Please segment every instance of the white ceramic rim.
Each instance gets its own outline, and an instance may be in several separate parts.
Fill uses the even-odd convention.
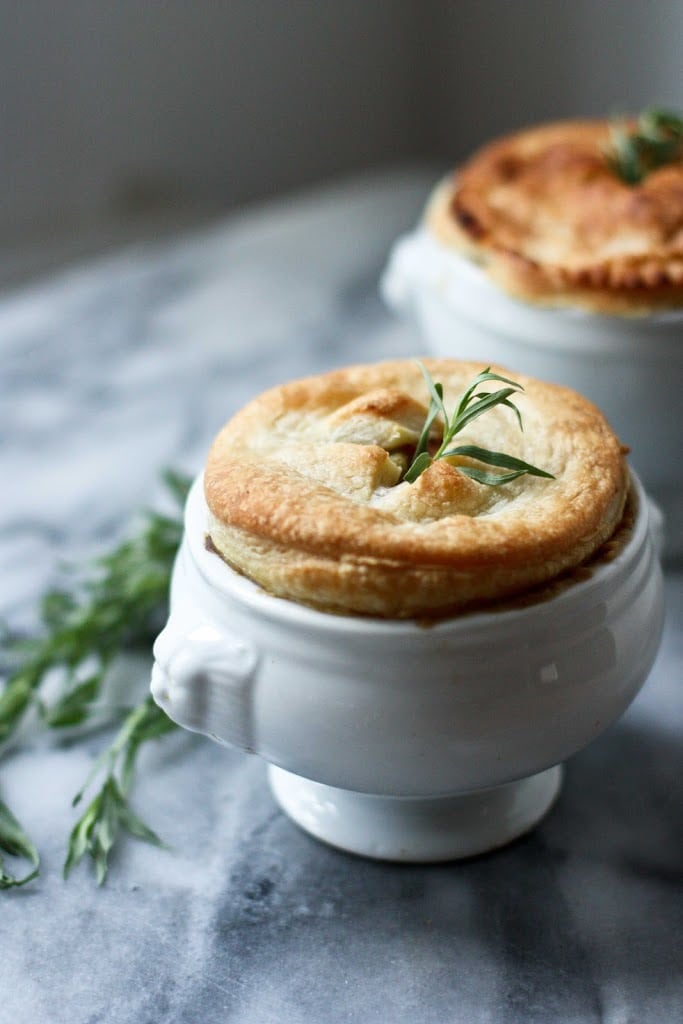
[[[583,321],[589,325],[597,319],[623,326],[624,322],[636,326],[644,324],[654,324],[683,323],[683,309],[672,309],[631,316],[614,313],[593,311],[577,306],[564,305],[552,306],[537,305],[531,301],[527,302],[499,289],[486,273],[482,267],[462,254],[449,248],[425,231],[427,238],[445,258],[452,258],[459,272],[470,275],[480,286],[489,289],[492,294],[502,295],[506,299],[535,313],[554,318],[560,317],[569,320]]]
[[[632,316],[595,312],[576,306],[544,306],[507,293],[491,280],[484,269],[468,257],[437,239],[423,224],[396,242],[381,282],[381,291],[389,305],[400,310],[407,303],[418,302],[425,292],[439,299],[460,316],[530,347],[554,349],[569,352],[595,349],[594,331],[600,334],[599,350],[604,353],[632,354],[640,358],[668,359],[680,353],[682,343],[676,328],[683,327],[683,309],[666,310]],[[507,315],[514,318],[514,330],[508,330],[502,325]]]
[[[428,627],[414,620],[394,620],[365,616],[353,616],[324,612],[290,600],[269,594],[253,581],[234,570],[205,545],[208,519],[208,512],[203,489],[203,473],[199,473],[190,490],[185,509],[185,537],[192,559],[205,582],[218,593],[230,596],[266,618],[292,623],[305,629],[326,632],[384,635],[388,637],[433,635],[463,626],[469,635],[498,628],[503,624],[522,628],[526,620],[537,618],[540,605],[535,603],[523,608],[466,613],[430,622]],[[573,583],[552,599],[553,611],[562,609],[588,598],[608,581],[614,581],[630,570],[650,531],[650,505],[637,475],[631,470],[631,480],[636,499],[635,519],[631,536],[614,558],[597,565],[588,578]]]

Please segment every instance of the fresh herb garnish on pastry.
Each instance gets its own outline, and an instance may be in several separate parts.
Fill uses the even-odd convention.
[[[555,122],[525,129],[485,145],[434,191],[426,215],[427,228],[438,240],[477,262],[504,291],[524,300],[552,306],[577,306],[601,313],[634,315],[683,306],[683,121],[676,114],[650,110],[639,117],[616,122],[609,119]]]
[[[209,513],[207,546],[271,594],[332,612],[398,618],[445,616],[503,601],[554,580],[588,561],[614,533],[623,516],[629,477],[622,446],[597,408],[570,389],[471,362],[431,360],[405,360],[355,366],[277,386],[248,403],[220,432],[209,453],[204,484]],[[490,381],[507,384],[496,392],[487,391]],[[457,444],[451,444],[457,422]]]
[[[637,185],[654,171],[669,164],[680,163],[683,159],[683,119],[673,113],[657,110],[649,110],[642,113],[635,122],[627,120],[613,123],[611,127],[611,144],[606,153],[611,168],[626,184]]]
[[[524,390],[519,383],[495,373],[488,367],[477,375],[460,397],[454,412],[450,417],[443,402],[443,385],[439,382],[435,382],[424,365],[417,360],[429,390],[430,403],[425,422],[412,459],[402,479],[413,482],[436,461],[443,459],[456,466],[460,472],[481,483],[490,486],[500,486],[526,474],[553,479],[552,474],[510,455],[469,444],[452,446],[453,439],[476,419],[497,406],[504,406],[514,412],[521,430],[523,429],[522,418],[512,399],[516,392]],[[504,383],[507,387],[491,392],[478,390],[488,382]],[[476,466],[478,462],[496,469],[493,473]],[[434,425],[440,422],[436,444]],[[501,474],[500,469],[508,470]]]

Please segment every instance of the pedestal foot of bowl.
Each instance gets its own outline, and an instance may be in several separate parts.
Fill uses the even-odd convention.
[[[302,828],[320,840],[345,851],[375,859],[409,862],[435,862],[463,858],[490,851],[515,839],[535,826],[551,807],[559,792],[562,780],[562,766],[555,766],[532,776],[494,787],[461,794],[435,797],[390,797],[352,792],[308,780],[271,765],[268,770],[271,789],[282,809]]]

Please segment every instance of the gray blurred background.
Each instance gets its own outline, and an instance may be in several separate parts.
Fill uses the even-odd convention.
[[[0,0],[0,285],[22,281],[57,264],[143,233],[166,232],[212,217],[239,204],[368,169],[419,163],[445,168],[488,137],[529,122],[561,116],[615,113],[655,103],[676,108],[683,106],[683,3],[679,0],[509,0],[152,0]]]

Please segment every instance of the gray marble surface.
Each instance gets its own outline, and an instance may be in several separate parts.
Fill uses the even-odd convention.
[[[667,570],[667,619],[661,652],[645,688],[619,723],[568,764],[561,800],[535,832],[498,853],[449,866],[410,867],[367,862],[324,847],[298,830],[274,806],[260,761],[180,732],[145,751],[132,803],[171,846],[167,852],[131,840],[115,857],[107,885],[98,891],[86,866],[62,882],[61,865],[73,814],[69,804],[107,735],[93,734],[85,744],[56,744],[29,737],[1,761],[0,794],[19,813],[44,855],[42,877],[24,889],[0,894],[0,1020],[2,1024],[207,1023],[515,1024],[521,1022],[668,1024],[683,1016],[683,755],[683,573]],[[403,172],[347,183],[241,214],[194,235],[123,251],[4,298],[0,305],[0,454],[3,484],[0,511],[0,613],[19,629],[32,626],[37,596],[60,578],[62,562],[82,559],[121,535],[134,509],[160,500],[159,467],[200,468],[209,440],[230,413],[256,392],[285,378],[354,361],[420,352],[412,330],[392,320],[377,298],[377,281],[389,244],[415,218],[428,182],[423,174]],[[129,685],[146,690],[146,663],[129,670]]]

